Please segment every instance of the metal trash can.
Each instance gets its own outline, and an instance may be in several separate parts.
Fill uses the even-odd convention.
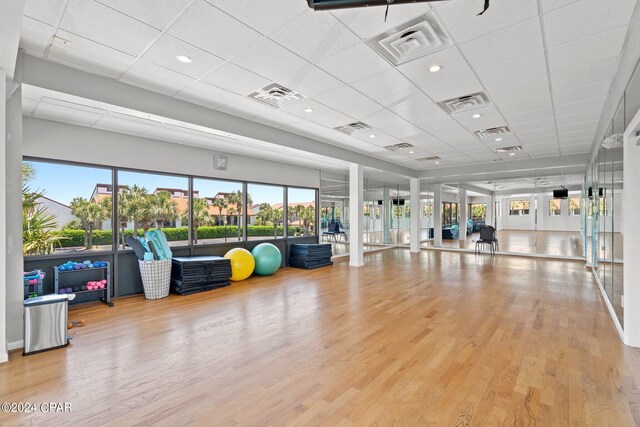
[[[67,295],[46,295],[24,300],[24,347],[23,356],[57,348],[65,347],[69,344],[67,332],[68,312],[68,299]]]

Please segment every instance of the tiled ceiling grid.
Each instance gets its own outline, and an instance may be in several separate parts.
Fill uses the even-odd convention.
[[[260,2],[248,0],[142,0],[134,3],[123,0],[27,0],[21,45],[28,53],[114,78],[201,105],[278,127],[416,169],[433,168],[434,162],[418,162],[418,158],[438,156],[442,165],[480,163],[526,157],[536,158],[588,152],[622,49],[636,0],[568,0],[493,0],[490,11],[481,17],[474,16],[480,3],[459,0],[437,3],[392,6],[387,24],[383,22],[384,9],[372,8],[313,13],[303,0]],[[367,40],[430,11],[437,18],[454,44],[450,47],[395,67],[372,49]],[[309,97],[279,110],[259,103],[245,96],[274,81]],[[474,111],[448,115],[435,102],[476,92],[486,92],[493,104]],[[514,131],[497,142],[484,143],[471,132],[506,124]],[[371,125],[375,130],[349,136],[332,129],[359,120]],[[495,154],[497,147],[522,144],[526,150],[513,156]],[[383,147],[406,142],[415,148],[393,153]],[[176,61],[176,53],[192,57],[191,65]],[[442,65],[442,71],[430,74],[427,70],[432,64]]]

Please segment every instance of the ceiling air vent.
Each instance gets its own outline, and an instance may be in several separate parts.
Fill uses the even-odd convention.
[[[408,143],[401,143],[393,145],[383,147],[393,152],[397,152],[402,150],[414,148],[414,146]]]
[[[497,127],[476,131],[474,133],[477,137],[484,138],[498,136],[502,135],[511,134],[511,129],[507,126],[500,126],[502,127]]]
[[[344,125],[334,128],[337,130],[341,132],[345,133],[349,135],[353,135],[355,133],[372,129],[372,127],[362,122],[356,122]]]
[[[407,62],[433,53],[437,51],[453,45],[452,41],[447,35],[442,26],[433,13],[428,13],[405,23],[400,25],[367,41],[369,45],[384,57],[395,65],[399,65]]]
[[[614,149],[623,147],[623,135],[621,134],[614,134],[604,139],[601,145],[603,148],[608,149]]]
[[[439,102],[440,107],[450,114],[458,113],[488,106],[492,104],[487,95],[483,92],[479,92],[468,95],[450,99]]]
[[[432,157],[427,157],[419,158],[418,161],[425,162],[436,161],[441,160],[441,158],[437,156],[430,156]]]
[[[248,96],[260,102],[271,106],[275,108],[280,108],[305,98],[304,96],[294,91],[276,83],[272,83],[267,86],[252,93]]]
[[[496,150],[497,153],[513,153],[521,151],[525,150],[524,149],[521,144],[516,146],[510,146],[498,148]]]

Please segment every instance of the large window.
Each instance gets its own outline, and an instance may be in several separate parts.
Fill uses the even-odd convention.
[[[561,200],[559,199],[550,199],[549,202],[548,212],[549,216],[560,216],[561,214]]]
[[[111,216],[112,212],[109,194],[112,178],[110,169],[33,161],[25,161],[22,168],[23,182],[23,255],[47,255],[57,253],[69,253],[102,250],[112,250]]]
[[[530,207],[530,201],[526,200],[513,200],[509,202],[509,216],[524,216],[529,215]]]
[[[241,218],[243,209],[242,198],[242,183],[196,178],[193,182],[193,217],[192,238],[194,244],[213,244],[222,242],[243,240],[243,231],[241,225]]]
[[[248,184],[247,199],[249,223],[247,234],[249,240],[259,240],[279,238],[284,237],[284,226],[285,222],[283,204],[283,199],[284,191],[283,187],[266,185]]]
[[[442,226],[448,226],[459,223],[458,203],[443,202],[442,205]]]
[[[151,229],[162,229],[166,236],[170,246],[183,246],[189,244],[188,235],[189,216],[188,212],[189,200],[188,179],[184,177],[124,171],[119,171],[118,176],[117,209],[118,217],[116,222],[119,232],[119,249],[126,249],[124,239],[130,235],[142,236]],[[112,194],[110,190],[104,197],[111,199]]]
[[[472,221],[484,221],[486,218],[486,204],[471,204],[470,207],[471,217]]]
[[[312,189],[288,188],[288,216],[289,236],[307,236],[317,234],[316,224],[316,191]],[[369,205],[365,205],[365,215],[371,215],[371,210]]]
[[[571,197],[569,200],[569,215],[574,216],[578,216],[580,215],[581,199],[580,197]]]

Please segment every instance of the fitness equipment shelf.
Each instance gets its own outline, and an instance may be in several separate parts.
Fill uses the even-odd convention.
[[[111,285],[110,262],[106,262],[107,265],[103,267],[88,268],[75,270],[59,271],[57,266],[53,266],[54,274],[54,293],[58,295],[59,288],[72,287],[75,285],[67,286],[66,287],[61,275],[62,273],[66,280],[66,278],[71,276],[64,273],[80,273],[101,272],[101,280],[106,280],[107,282],[104,289],[96,289],[74,292],[76,294],[82,294],[98,292],[104,292],[104,294],[99,301],[101,301],[110,307],[114,307],[111,301]],[[73,303],[73,301],[69,301],[69,305]]]

